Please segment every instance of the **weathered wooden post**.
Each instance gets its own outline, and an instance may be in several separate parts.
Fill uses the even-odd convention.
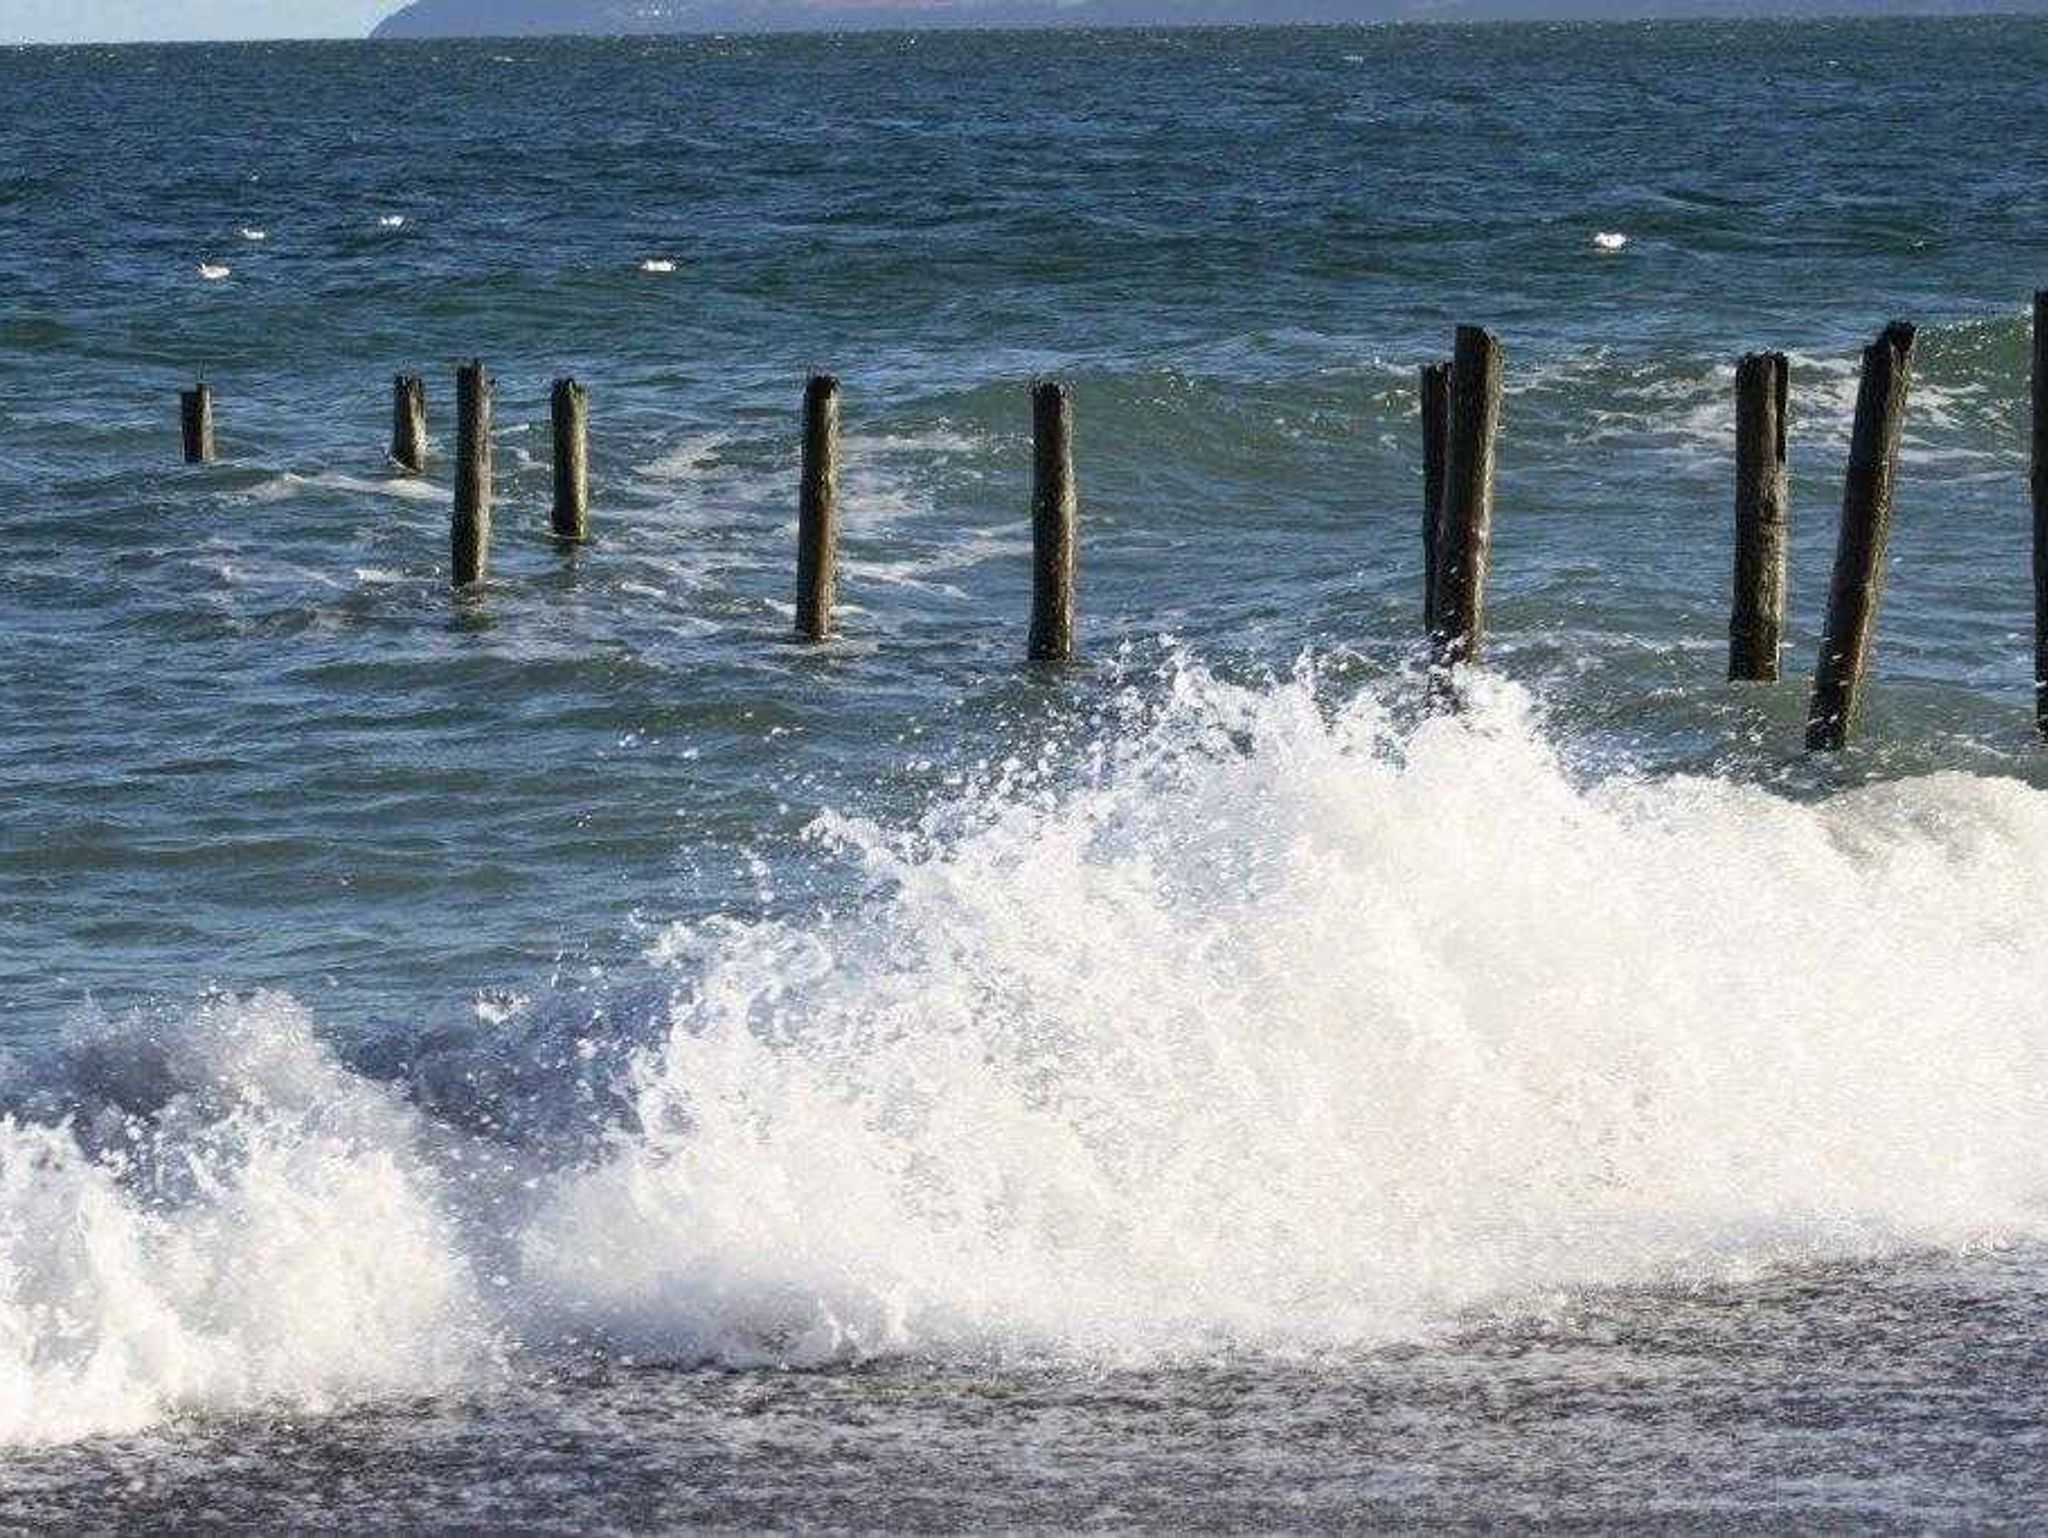
[[[457,378],[458,431],[454,510],[452,522],[451,584],[459,589],[483,581],[487,573],[492,501],[492,464],[491,425],[492,384],[480,360],[459,368]]]
[[[1733,605],[1730,624],[1729,678],[1733,681],[1775,682],[1779,679],[1789,536],[1787,444],[1788,359],[1782,352],[1745,355],[1736,371],[1736,526]]]
[[[1453,365],[1447,361],[1425,365],[1420,372],[1420,410],[1423,440],[1424,512],[1423,516],[1424,620],[1426,632],[1434,635],[1437,623],[1437,569]]]
[[[423,472],[426,466],[426,395],[424,379],[418,375],[398,375],[393,380],[393,425],[389,458],[399,468],[415,474]]]
[[[1450,383],[1446,457],[1438,537],[1434,655],[1439,695],[1447,688],[1450,668],[1479,661],[1483,653],[1496,449],[1503,383],[1503,353],[1499,341],[1483,327],[1458,327]]]
[[[1871,655],[1884,577],[1899,445],[1910,378],[1915,326],[1895,321],[1865,350],[1845,482],[1842,521],[1830,587],[1825,635],[1817,665],[1807,732],[1807,748],[1817,751],[1840,751],[1852,736],[1861,708],[1864,678]]]
[[[212,389],[203,379],[192,389],[181,393],[181,420],[184,460],[189,466],[213,462],[216,454]]]
[[[550,526],[556,540],[579,543],[588,539],[587,390],[573,378],[561,378],[554,382],[551,394],[551,413],[553,444],[553,500]]]
[[[2033,524],[2033,561],[2036,629],[2035,656],[2037,723],[2042,736],[2048,737],[2048,289],[2035,294],[2032,331],[2032,382],[2031,483]]]
[[[1074,655],[1078,504],[1073,461],[1073,415],[1071,395],[1063,384],[1047,381],[1034,386],[1034,495],[1033,500],[1034,588],[1029,654],[1033,661],[1065,662]]]
[[[804,396],[799,502],[798,583],[795,624],[800,638],[819,643],[831,637],[836,593],[836,549],[838,532],[840,383],[828,374],[810,378]]]

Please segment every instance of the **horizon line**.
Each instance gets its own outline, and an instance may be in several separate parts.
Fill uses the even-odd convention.
[[[1014,22],[836,27],[709,27],[701,29],[627,32],[487,32],[380,38],[374,26],[368,33],[298,34],[267,37],[122,38],[64,41],[0,41],[0,51],[315,46],[360,43],[387,47],[497,42],[638,42],[728,38],[832,39],[855,37],[1178,32],[1264,32],[1551,26],[1675,26],[1733,22],[1798,26],[1846,22],[1933,22],[1996,19],[2047,21],[2041,9],[2020,9],[2008,4],[1946,6],[1938,0],[1922,5],[1860,5],[1854,0],[1821,0],[1813,7],[1794,10],[1748,9],[1737,3],[1707,10],[1638,15],[1468,15],[1395,16],[1353,21],[1218,21],[1052,25]]]

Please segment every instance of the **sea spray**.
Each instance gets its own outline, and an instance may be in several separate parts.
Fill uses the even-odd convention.
[[[491,1357],[468,1258],[450,1245],[442,1193],[414,1153],[415,1118],[390,1089],[350,1076],[312,1038],[310,1017],[291,1001],[265,994],[242,1003],[214,1000],[169,1033],[117,1032],[82,1048],[78,1061],[114,1065],[121,1078],[77,1085],[99,1106],[90,1126],[0,1122],[0,1442],[45,1441],[146,1426],[179,1409],[326,1408],[362,1395],[436,1391],[469,1378]],[[129,1115],[121,1104],[139,1097],[149,1109]]]
[[[681,972],[669,1045],[642,1062],[637,1129],[602,1170],[567,1185],[528,1232],[529,1281],[637,1350],[690,1360],[821,1362],[881,1351],[1079,1353],[1121,1360],[1232,1349],[1352,1348],[1567,1285],[1723,1276],[1775,1262],[2033,1231],[2048,1164],[2040,1146],[2048,938],[2023,923],[2048,886],[2048,800],[2022,784],[1951,776],[1861,790],[1809,805],[1717,781],[1572,777],[1509,689],[1473,718],[1432,720],[1403,736],[1369,697],[1325,715],[1306,677],[1266,691],[1227,687],[1189,670],[1162,717],[1091,786],[1052,797],[1012,784],[990,803],[948,805],[912,834],[827,824],[880,883],[859,913],[679,931],[665,949]]]
[[[1340,700],[1312,671],[1265,687],[1226,685],[1191,664],[1129,701],[1124,723],[1035,762],[1006,762],[902,828],[828,814],[813,829],[821,856],[852,863],[862,895],[829,908],[672,926],[654,948],[666,1028],[595,1012],[641,1047],[482,1023],[476,1051],[546,1052],[546,1064],[628,1063],[615,1096],[578,1071],[467,1070],[447,1045],[374,1079],[345,1068],[289,999],[210,1000],[168,1028],[108,1027],[67,1054],[68,1083],[15,1094],[0,1136],[0,1438],[19,1443],[143,1426],[177,1411],[319,1406],[435,1390],[591,1346],[649,1361],[819,1366],[889,1355],[1159,1363],[1231,1353],[1348,1353],[1577,1287],[1740,1277],[1764,1266],[2039,1234],[2048,1169],[2041,1143],[2048,964],[2048,797],[2017,782],[1944,774],[1801,802],[1735,783],[1571,771],[1517,689],[1485,685],[1468,715],[1405,724],[1371,694]],[[576,1104],[558,1113],[498,1104],[519,1094]],[[489,1109],[459,1103],[468,1083],[488,1084]]]

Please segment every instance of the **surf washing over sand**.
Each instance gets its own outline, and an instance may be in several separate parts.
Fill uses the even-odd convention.
[[[1570,1287],[1739,1275],[1776,1263],[2027,1237],[2044,1229],[2048,933],[2048,796],[2014,781],[1942,774],[1800,802],[1729,782],[1572,773],[1518,689],[1491,683],[1469,716],[1404,724],[1372,695],[1340,701],[1314,674],[1240,688],[1187,664],[1063,767],[1001,764],[903,829],[826,816],[812,830],[825,856],[859,864],[870,895],[840,911],[670,928],[652,949],[669,987],[640,1025],[498,1021],[455,1056],[425,1047],[381,1076],[344,1063],[307,1006],[281,995],[207,999],[175,1018],[84,1021],[56,1060],[10,1064],[0,1136],[0,1440],[19,1445],[145,1427],[177,1412],[333,1405],[489,1383],[555,1353],[602,1351],[652,1362],[817,1367],[885,1356],[1160,1363],[1234,1353],[1342,1353],[1433,1331],[1470,1309],[1539,1309]]]

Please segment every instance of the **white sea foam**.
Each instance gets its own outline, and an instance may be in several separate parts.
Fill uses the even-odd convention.
[[[436,1390],[473,1375],[489,1356],[467,1261],[449,1241],[436,1190],[412,1148],[420,1122],[392,1092],[348,1075],[314,1044],[304,1011],[281,997],[260,997],[241,1005],[210,1004],[165,1039],[123,1042],[117,1062],[129,1089],[157,1097],[146,1132],[128,1140],[117,1123],[94,1130],[113,1147],[89,1158],[75,1129],[0,1120],[0,1443],[44,1441],[145,1426],[180,1408],[225,1408],[279,1403],[315,1409],[365,1394]]]
[[[677,268],[676,261],[664,258],[647,258],[640,263],[640,270],[644,273],[658,275],[673,274]]]
[[[697,484],[719,471],[724,463],[724,452],[735,439],[731,432],[714,431],[695,434],[682,438],[663,453],[638,468],[637,474],[650,480]]]
[[[599,1340],[662,1360],[821,1363],[896,1352],[1156,1360],[1222,1350],[1343,1351],[1579,1285],[1739,1275],[1765,1264],[2042,1233],[2047,1189],[2048,930],[2026,919],[2048,903],[2048,796],[2017,782],[1944,774],[1801,803],[1730,783],[1568,773],[1514,690],[1494,688],[1468,716],[1401,730],[1369,699],[1330,709],[1314,679],[1237,689],[1186,668],[1151,719],[1111,733],[1058,775],[1012,762],[897,831],[829,815],[815,829],[822,856],[850,861],[867,893],[837,915],[672,926],[649,949],[673,983],[666,1033],[633,1061],[629,1115],[598,1156],[497,1188],[454,1176],[493,1161],[318,1050],[303,1012],[277,999],[207,1007],[169,1042],[140,1160],[98,1122],[0,1129],[0,1437],[20,1441],[144,1423],[175,1408],[325,1402],[432,1386],[489,1370],[496,1340]]]
[[[956,1348],[1142,1355],[1233,1346],[1309,1348],[1384,1339],[1468,1306],[1570,1284],[1721,1272],[1775,1259],[1981,1237],[2039,1224],[2048,1160],[2040,1145],[2048,936],[2010,919],[2048,894],[2048,798],[2020,784],[1952,776],[1853,793],[1815,807],[1716,782],[1574,784],[1508,699],[1474,722],[1432,722],[1403,743],[1369,705],[1326,721],[1305,685],[1247,694],[1189,677],[1176,710],[1091,791],[1052,799],[1014,783],[901,839],[851,823],[828,825],[890,895],[862,920],[705,927],[668,938],[686,973],[668,1050],[643,1065],[639,1135],[606,1168],[564,1189],[526,1235],[532,1276],[638,1350],[743,1362]]]
[[[1629,445],[1660,444],[1691,469],[1725,473],[1734,431],[1733,360],[1675,369],[1666,359],[1618,356],[1604,348],[1515,362],[1507,372],[1507,394],[1553,413],[1569,443]],[[1910,467],[1943,466],[1946,471],[2002,476],[2023,468],[2023,452],[2001,426],[2011,407],[1983,383],[1937,373],[1924,353],[1917,363],[1906,413],[1900,459]],[[1796,455],[1817,447],[1834,459],[1846,454],[1860,381],[1860,358],[1852,354],[1792,353],[1789,410],[1790,438]],[[1403,411],[1412,408],[1412,389],[1399,397]],[[1930,332],[1929,352],[1942,342]]]
[[[412,476],[396,476],[381,478],[355,476],[340,472],[322,472],[311,474],[282,472],[253,486],[243,494],[245,501],[262,503],[290,500],[311,491],[330,491],[416,502],[438,502],[443,495],[431,482]]]
[[[225,280],[231,276],[231,268],[225,264],[210,262],[201,262],[197,268],[198,275],[203,281],[216,282]]]

